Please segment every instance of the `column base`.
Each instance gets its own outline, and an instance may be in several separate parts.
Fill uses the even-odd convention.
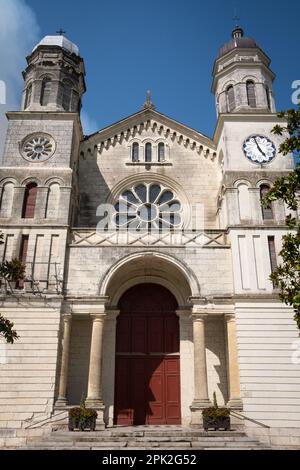
[[[66,398],[64,397],[58,397],[55,403],[55,408],[64,408],[68,406],[68,402]]]
[[[203,423],[202,412],[203,409],[212,406],[212,404],[210,400],[209,399],[206,399],[202,400],[194,401],[190,407],[191,413],[191,421],[190,426],[193,427],[203,427]]]
[[[226,406],[231,409],[234,410],[238,411],[242,411],[243,409],[243,403],[241,399],[242,398],[233,398],[229,400]]]

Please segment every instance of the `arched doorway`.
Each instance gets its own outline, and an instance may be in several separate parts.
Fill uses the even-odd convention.
[[[120,314],[117,321],[115,389],[114,423],[118,425],[169,424],[181,424],[180,395],[180,367],[179,344],[179,320],[176,314],[177,302],[172,293],[161,285],[148,283],[136,285],[123,294],[119,302]]]

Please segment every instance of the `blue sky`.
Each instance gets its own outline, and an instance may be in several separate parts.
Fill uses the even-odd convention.
[[[234,0],[215,0],[211,2],[192,0],[153,0],[149,2],[133,0],[87,0],[83,2],[71,0],[53,0],[45,2],[40,0],[15,0],[25,4],[33,10],[37,25],[36,37],[54,33],[62,26],[67,32],[66,36],[77,44],[85,60],[86,70],[87,92],[84,99],[84,108],[87,130],[92,132],[138,111],[144,102],[146,90],[150,88],[157,110],[212,137],[216,121],[214,99],[210,92],[212,67],[219,48],[225,42],[229,40],[234,23],[232,19],[237,6],[241,24],[247,36],[252,36],[272,59],[272,69],[276,73],[275,92],[278,109],[292,107],[291,96],[291,83],[300,78],[299,53],[299,31],[300,1],[287,0],[283,3],[269,0],[255,0],[249,2]],[[12,0],[0,0],[0,4],[7,3]],[[28,40],[29,47],[36,38]]]

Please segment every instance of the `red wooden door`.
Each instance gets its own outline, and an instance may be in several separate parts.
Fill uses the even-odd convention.
[[[155,424],[181,424],[180,399],[180,369],[179,346],[179,322],[175,312],[177,307],[176,301],[172,294],[164,287],[154,284],[143,284],[134,287],[125,293],[119,303],[120,313],[117,324],[116,363],[115,388],[115,424],[122,425]]]

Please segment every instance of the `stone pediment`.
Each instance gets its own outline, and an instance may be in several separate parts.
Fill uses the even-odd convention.
[[[83,153],[95,154],[95,150],[100,154],[104,151],[130,140],[134,138],[142,138],[152,133],[154,139],[158,139],[165,138],[191,149],[203,155],[207,158],[215,159],[216,155],[216,147],[214,143],[211,139],[195,130],[188,127],[152,109],[146,109],[128,117],[89,136],[82,142],[81,149]]]

